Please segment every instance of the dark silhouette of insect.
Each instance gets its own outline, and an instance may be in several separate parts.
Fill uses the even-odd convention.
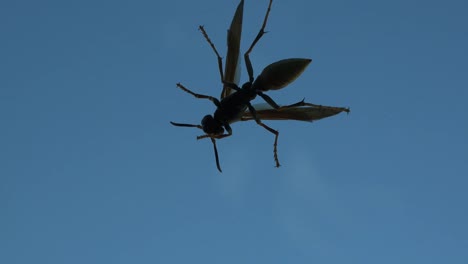
[[[203,26],[198,27],[217,56],[219,70],[223,87],[220,100],[211,96],[194,93],[178,82],[177,87],[197,98],[207,99],[213,102],[217,108],[213,115],[206,115],[202,120],[200,125],[196,125],[170,122],[173,126],[194,127],[204,130],[205,134],[196,139],[210,138],[213,144],[217,168],[221,172],[215,139],[221,139],[232,135],[231,123],[238,121],[256,120],[256,123],[275,135],[274,144],[274,158],[276,167],[280,166],[277,153],[278,131],[264,124],[261,120],[290,120],[311,121],[335,115],[341,112],[349,112],[348,108],[324,106],[307,103],[303,100],[290,105],[280,106],[271,98],[262,92],[281,89],[299,77],[312,60],[311,59],[293,58],[278,61],[267,66],[258,77],[254,78],[253,68],[249,56],[257,42],[262,38],[271,8],[272,0],[270,2],[261,28],[248,50],[243,54],[249,78],[249,81],[238,87],[237,80],[239,73],[239,55],[244,1],[242,0],[238,6],[228,31],[227,42],[228,46],[225,73],[223,73],[222,59],[217,50],[205,31]],[[258,95],[266,101],[267,105],[261,107],[250,103]]]

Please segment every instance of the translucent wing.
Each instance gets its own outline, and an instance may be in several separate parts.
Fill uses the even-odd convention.
[[[292,82],[301,75],[307,66],[311,63],[312,59],[292,58],[278,61],[267,66],[256,79],[253,85],[255,88],[264,91],[273,90],[277,90],[283,88]]]
[[[227,51],[224,78],[225,82],[236,83],[236,85],[239,81],[240,73],[240,45],[242,29],[243,9],[244,2],[245,1],[241,0],[237,8],[227,34]],[[221,94],[221,99],[222,99],[231,94],[233,90],[225,85]]]
[[[253,105],[256,110],[256,114],[259,119],[264,120],[291,120],[306,121],[310,122],[335,115],[340,113],[345,112],[349,113],[349,108],[337,107],[325,106],[306,103],[303,101],[294,106],[286,106],[282,108],[278,109],[273,109],[270,105],[266,104],[259,104]],[[243,115],[240,120],[243,121],[253,120],[254,119],[251,113],[247,110]]]

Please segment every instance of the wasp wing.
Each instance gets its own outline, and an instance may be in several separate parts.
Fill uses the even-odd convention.
[[[273,109],[270,105],[266,104],[259,104],[253,105],[256,110],[256,114],[259,119],[264,120],[291,120],[306,121],[310,122],[335,115],[340,113],[345,112],[349,113],[349,108],[326,106],[318,105],[302,102],[300,102],[301,106],[297,106],[297,104],[294,106],[285,106],[278,109]],[[247,110],[243,115],[239,121],[246,121],[254,119],[250,111]]]
[[[225,82],[234,83],[238,84],[240,75],[240,45],[242,29],[243,13],[243,9],[244,1],[242,0],[237,7],[237,8],[230,26],[227,33],[227,51],[225,68],[224,79]],[[232,89],[224,85],[221,95],[221,99],[222,99],[233,93]]]
[[[264,68],[264,69],[254,82],[253,84],[254,88],[263,91],[273,90],[277,90],[283,88],[292,82],[300,76],[312,60],[310,59],[294,58],[277,61],[271,64]]]

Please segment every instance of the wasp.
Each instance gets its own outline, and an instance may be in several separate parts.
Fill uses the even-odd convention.
[[[291,58],[278,61],[269,65],[255,78],[251,61],[249,56],[255,46],[265,33],[265,29],[272,5],[272,0],[270,0],[261,28],[250,46],[244,54],[244,59],[249,79],[240,87],[238,86],[240,70],[240,45],[242,29],[243,11],[244,1],[241,0],[236,10],[227,34],[227,55],[224,73],[222,59],[203,26],[199,26],[200,31],[216,55],[223,88],[219,99],[208,95],[204,95],[193,92],[178,82],[177,87],[197,98],[210,100],[216,107],[214,114],[204,116],[200,125],[170,122],[173,126],[186,127],[195,127],[201,129],[205,134],[197,137],[197,139],[210,138],[213,145],[217,169],[222,173],[215,139],[221,139],[232,135],[231,124],[238,121],[254,120],[259,125],[275,135],[273,147],[274,159],[276,167],[280,167],[277,150],[279,132],[261,121],[266,120],[287,120],[312,121],[335,115],[342,112],[350,112],[349,108],[325,106],[308,103],[303,100],[293,104],[282,106],[278,105],[273,99],[264,93],[268,91],[282,89],[292,82],[301,75],[312,60],[304,58]],[[263,105],[252,105],[251,103],[258,95],[267,103]]]

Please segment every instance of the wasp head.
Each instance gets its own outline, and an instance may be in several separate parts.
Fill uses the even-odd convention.
[[[203,131],[207,134],[214,135],[216,135],[223,134],[224,130],[224,129],[221,123],[213,118],[214,117],[210,115],[206,115],[202,120],[201,122]]]

